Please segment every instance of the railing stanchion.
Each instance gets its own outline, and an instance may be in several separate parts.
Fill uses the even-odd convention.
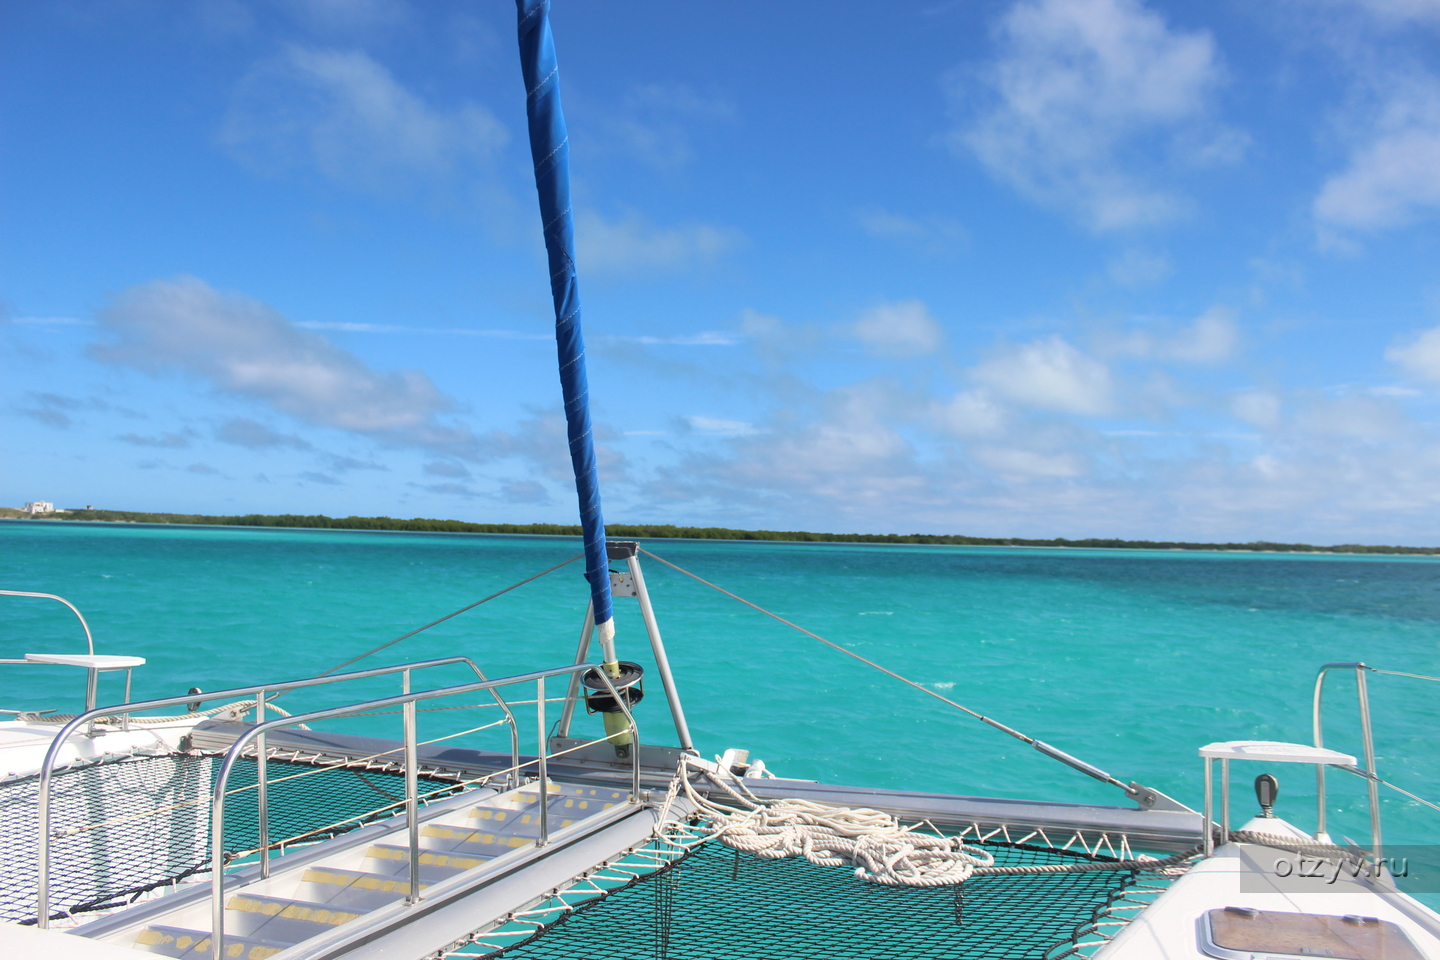
[[[49,805],[50,785],[50,755],[56,751],[53,743],[41,767],[38,787],[37,834],[37,895],[36,924],[38,929],[47,929],[49,925],[49,895],[50,809]]]
[[[1363,662],[1355,665],[1356,684],[1359,703],[1366,768],[1368,775],[1367,781],[1373,855],[1377,864],[1382,856],[1382,835],[1379,790],[1367,682],[1365,675],[1368,668]]]
[[[412,699],[406,701],[403,706],[405,749],[405,796],[409,849],[409,866],[410,876],[407,903],[416,903],[420,898],[420,827],[418,817],[418,757],[416,719],[416,702]],[[410,677],[408,669],[403,675],[404,694],[410,694]]]
[[[1204,799],[1202,821],[1203,836],[1202,841],[1204,856],[1212,856],[1214,848],[1213,827],[1213,759],[1207,756],[1204,760]]]
[[[1230,771],[1228,758],[1222,758],[1221,763],[1221,779],[1222,783],[1221,792],[1221,835],[1225,842],[1228,842],[1230,827]]]
[[[234,758],[243,748],[243,737],[229,750],[216,778],[212,799],[211,822],[212,845],[211,856],[211,921],[210,954],[211,960],[223,960],[224,906],[224,801],[229,772],[234,763]]]
[[[1323,748],[1322,698],[1325,679],[1330,665],[1324,665],[1319,671],[1316,678],[1312,699],[1312,722],[1314,747]],[[1326,796],[1326,764],[1316,764],[1317,790],[1317,827],[1314,839],[1321,843],[1328,843]]]
[[[268,785],[266,735],[262,732],[256,738],[257,816],[261,876],[267,879],[270,875],[268,825]],[[266,691],[262,689],[256,693],[256,724],[263,724],[266,719]]]
[[[545,699],[545,679],[542,675],[536,681],[538,740],[537,764],[539,780],[539,824],[540,836],[536,846],[545,846],[548,842],[548,796],[547,737]]]

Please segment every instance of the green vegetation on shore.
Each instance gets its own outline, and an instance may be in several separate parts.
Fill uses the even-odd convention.
[[[1344,544],[1329,546],[1273,542],[1213,543],[1126,540],[1105,538],[1069,539],[988,538],[959,535],[912,534],[841,534],[660,525],[607,524],[607,535],[614,538],[657,539],[673,538],[794,542],[845,542],[891,544],[926,544],[1175,550],[1297,552],[1360,554],[1440,554],[1440,548]],[[46,520],[65,520],[270,527],[565,536],[580,536],[580,525],[544,524],[497,524],[421,518],[359,517],[333,518],[321,515],[272,515],[216,516],[100,510],[73,510],[31,518],[17,510],[0,508],[0,517]]]

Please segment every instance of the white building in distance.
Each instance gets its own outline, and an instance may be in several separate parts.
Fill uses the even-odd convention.
[[[53,503],[42,501],[34,501],[25,503],[24,511],[32,515],[52,513],[56,512]]]

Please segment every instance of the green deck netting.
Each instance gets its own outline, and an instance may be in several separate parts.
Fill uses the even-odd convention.
[[[929,888],[888,887],[858,882],[849,868],[820,867],[798,858],[769,861],[710,842],[670,866],[589,903],[521,943],[488,955],[513,960],[734,960],[880,960],[1044,958],[1067,952],[1084,926],[1136,880],[1134,871],[1122,870],[972,878],[964,884]],[[1114,859],[1019,844],[986,843],[1000,866]]]

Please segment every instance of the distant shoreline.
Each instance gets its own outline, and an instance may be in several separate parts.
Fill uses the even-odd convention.
[[[988,538],[963,535],[912,534],[837,534],[797,531],[741,530],[728,528],[664,525],[607,524],[607,536],[615,538],[755,541],[806,543],[853,543],[994,546],[1189,551],[1407,555],[1440,555],[1440,547],[1415,547],[1349,544],[1326,546],[1264,542],[1236,543],[1207,543],[1096,538],[1078,539]],[[333,518],[322,515],[267,515],[219,516],[100,510],[74,510],[31,517],[18,510],[0,507],[0,519],[144,523],[219,526],[555,536],[580,536],[580,525],[544,524],[497,524],[421,518],[359,517]]]

